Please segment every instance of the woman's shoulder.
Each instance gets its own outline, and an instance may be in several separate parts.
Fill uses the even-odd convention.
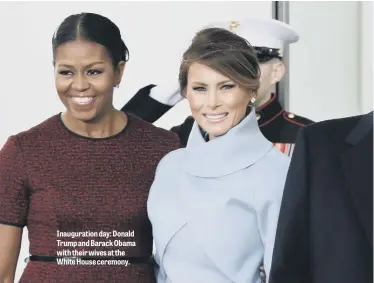
[[[176,149],[180,147],[180,141],[178,136],[174,133],[165,129],[156,126],[141,119],[133,115],[127,114],[129,116],[130,120],[133,125],[131,134],[136,138],[151,145],[157,145],[161,146],[162,145],[171,146]]]
[[[170,151],[169,151],[161,158],[159,162],[156,170],[156,174],[159,176],[157,177],[164,176],[168,178],[171,178],[171,174],[173,177],[179,176],[182,171],[183,173],[185,168],[183,167],[185,159],[186,148],[185,148],[177,147],[179,148],[174,148]],[[172,174],[169,173],[173,172]]]
[[[266,178],[266,182],[270,188],[277,190],[281,187],[283,188],[284,183],[286,179],[291,158],[285,154],[281,152],[277,147],[273,147],[269,152],[265,158],[263,159],[264,163],[263,163],[261,168],[265,176],[265,174],[271,178]],[[283,186],[279,186],[280,183]]]
[[[29,128],[30,129],[24,130],[12,136],[12,137],[20,141],[21,142],[35,142],[35,141],[49,137],[55,137],[60,128],[58,127],[59,119],[59,114],[57,114],[50,117],[36,125]]]
[[[19,154],[23,156],[26,154],[30,154],[35,151],[36,148],[44,148],[45,143],[50,144],[51,139],[57,136],[61,136],[56,132],[56,128],[58,121],[58,114],[43,121],[38,124],[20,132],[9,136],[6,140],[5,144],[1,147],[0,147],[2,154]]]
[[[288,155],[287,155],[281,152],[277,147],[273,146],[271,150],[269,152],[267,156],[269,163],[271,163],[273,167],[273,169],[281,168],[285,168],[287,172],[291,159]]]
[[[177,167],[174,165],[179,164],[184,164],[183,159],[185,158],[186,148],[179,148],[177,149],[172,151],[165,155],[161,160],[159,165],[163,167]]]

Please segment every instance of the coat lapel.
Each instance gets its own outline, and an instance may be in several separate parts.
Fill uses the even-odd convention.
[[[373,119],[372,112],[362,118],[346,139],[347,149],[342,156],[342,163],[345,179],[347,183],[353,203],[361,223],[365,231],[370,244],[373,245]]]

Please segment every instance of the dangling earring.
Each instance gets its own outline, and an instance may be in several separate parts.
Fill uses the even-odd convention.
[[[256,98],[254,95],[250,100],[250,101],[247,106],[246,113],[247,116],[251,111],[252,107],[254,107],[254,104],[256,100]]]

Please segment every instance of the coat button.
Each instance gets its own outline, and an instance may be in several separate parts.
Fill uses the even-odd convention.
[[[295,115],[291,113],[289,113],[288,116],[288,118],[292,119],[295,118]]]

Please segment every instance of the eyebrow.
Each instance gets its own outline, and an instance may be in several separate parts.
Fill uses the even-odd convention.
[[[99,62],[94,62],[89,64],[85,66],[85,68],[89,68],[95,65],[102,64],[106,63],[102,61],[97,61]],[[65,64],[60,64],[58,66],[60,67],[73,68],[75,67],[73,65]]]
[[[203,82],[197,81],[195,81],[191,83],[200,85],[204,86],[207,86],[207,84]],[[229,80],[224,80],[226,81],[222,81],[217,84],[218,85],[222,85],[233,81]]]

